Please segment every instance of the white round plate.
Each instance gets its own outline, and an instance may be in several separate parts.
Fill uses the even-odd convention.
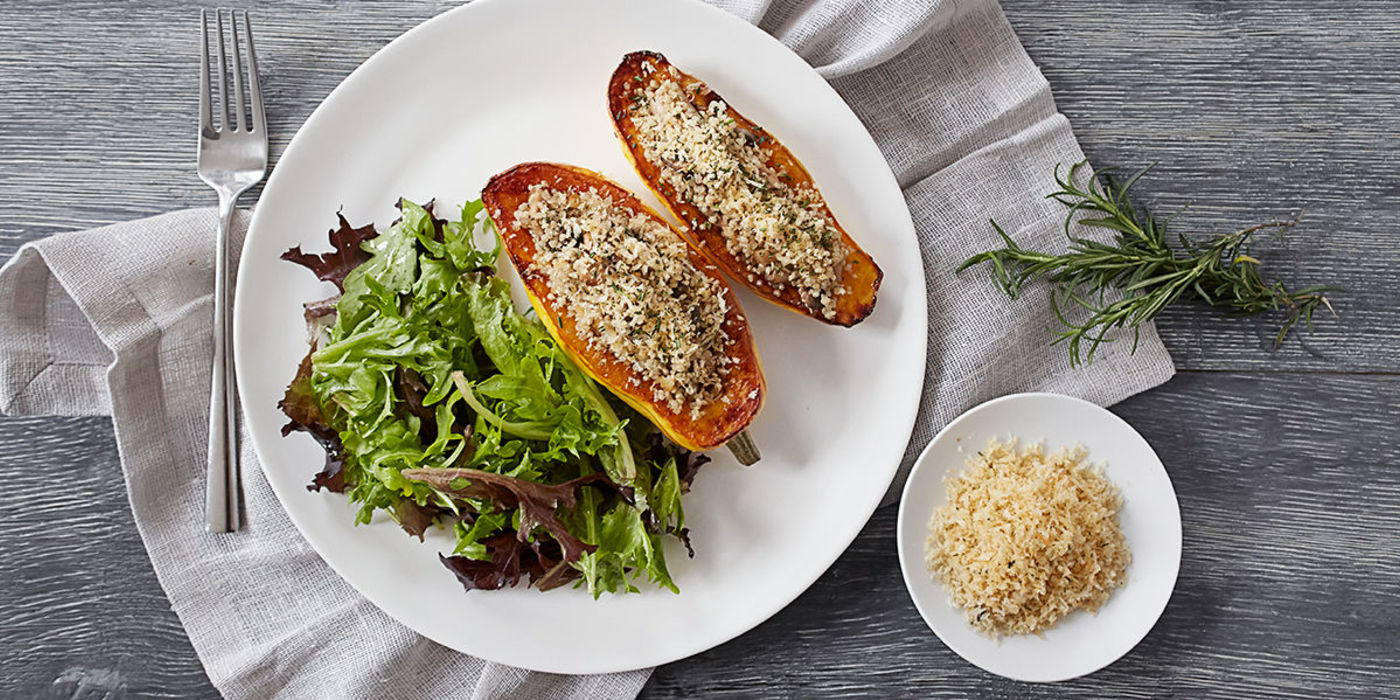
[[[298,529],[331,567],[386,613],[437,642],[472,655],[524,668],[563,673],[613,672],[670,662],[718,645],[757,625],[793,600],[823,573],[863,527],[892,480],[915,419],[925,361],[926,317],[921,258],[906,204],[891,171],[858,119],[821,77],[780,43],[741,20],[693,0],[479,0],[426,22],[387,46],[347,78],[310,117],[277,164],[257,207],[238,273],[234,346],[246,422],[266,477]],[[276,404],[306,349],[300,303],[328,296],[332,289],[278,256],[294,244],[321,251],[340,208],[352,223],[393,221],[398,197],[456,205],[476,197],[489,176],[524,160],[552,160],[596,169],[640,194],[646,192],[614,138],[605,98],[607,80],[625,52],[654,49],[710,84],[743,113],[769,128],[805,161],[841,222],[885,270],[874,315],[853,329],[832,328],[740,293],[766,363],[770,397],[752,430],[764,458],[755,468],[743,469],[722,449],[701,472],[685,504],[696,557],[668,542],[668,563],[681,594],[652,590],[593,601],[583,590],[466,592],[436,557],[451,546],[445,533],[419,544],[385,518],[357,528],[345,497],[304,488],[323,460],[310,437],[282,437]]]
[[[1181,556],[1182,530],[1174,489],[1161,462],[1150,446],[1129,424],[1104,408],[1076,398],[1057,394],[1029,393],[1000,397],[967,411],[941,431],[922,453],[905,485],[897,521],[897,547],[905,583],[919,612],[936,635],[954,652],[987,671],[1016,680],[1040,682],[1061,681],[1091,673],[1119,659],[1145,637],[1163,612],[1174,588]],[[1088,460],[1103,467],[1105,476],[1122,491],[1123,505],[1118,517],[1132,556],[1124,584],[1095,615],[1077,610],[1041,636],[1003,637],[999,643],[974,630],[925,566],[925,545],[931,513],[947,503],[944,478],[958,472],[991,438],[1005,439],[1016,437],[1024,444],[1043,441],[1049,451],[1079,443],[1088,450]]]

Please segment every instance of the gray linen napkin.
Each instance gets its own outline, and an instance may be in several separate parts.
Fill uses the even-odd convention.
[[[202,484],[210,315],[212,210],[192,210],[41,240],[23,247],[0,271],[0,408],[9,414],[112,415],[135,520],[157,574],[215,686],[228,697],[349,697],[408,698],[439,696],[566,698],[635,696],[649,671],[585,677],[532,673],[451,652],[402,627],[356,594],[319,559],[283,514],[249,449],[243,455],[248,529],[237,536],[209,536],[202,528]],[[1042,199],[1053,165],[1083,158],[1067,122],[1056,110],[1048,88],[993,0],[918,2],[720,0],[716,3],[778,36],[820,69],[869,126],[903,187],[916,224],[927,273],[929,308],[928,364],[923,403],[896,489],[917,451],[953,416],[977,402],[1017,390],[1057,390],[1106,405],[1165,381],[1173,372],[1171,360],[1150,328],[1131,357],[1123,344],[1111,345],[1088,367],[1071,371],[1062,349],[1046,350],[1053,329],[1046,291],[1034,288],[1012,304],[977,270],[954,276],[956,262],[997,242],[985,219],[993,215],[1020,241],[1040,247],[1061,246],[1059,207]]]

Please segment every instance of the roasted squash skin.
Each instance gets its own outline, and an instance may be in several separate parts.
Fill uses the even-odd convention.
[[[648,161],[629,110],[634,92],[662,79],[671,65],[662,54],[649,51],[638,51],[626,55],[611,77],[608,93],[609,112],[617,134],[629,159],[648,186],[681,223],[683,235],[700,251],[719,266],[729,278],[747,287],[762,298],[793,311],[830,324],[849,327],[863,320],[873,311],[883,274],[871,256],[861,249],[831,212],[824,199],[821,204],[836,226],[849,253],[841,284],[847,291],[836,298],[835,318],[827,318],[804,303],[798,291],[790,286],[779,292],[756,274],[751,282],[747,264],[728,251],[718,225],[698,226],[708,219],[699,209],[684,199],[662,178],[660,164]],[[729,102],[724,101],[727,113],[739,126],[759,136],[757,145],[767,157],[767,163],[794,185],[805,184],[820,192],[806,168],[777,138],[736,111]],[[697,108],[704,110],[714,101],[724,99],[697,78],[677,69],[680,84],[691,95]]]
[[[548,277],[533,264],[536,249],[533,235],[514,220],[517,208],[528,199],[531,186],[540,183],[565,191],[586,191],[592,187],[618,205],[647,214],[675,233],[673,227],[629,191],[597,173],[574,166],[541,162],[519,164],[491,178],[482,194],[483,202],[501,237],[505,251],[521,277],[531,304],[562,349],[588,374],[658,426],[670,438],[687,449],[704,450],[719,447],[746,429],[758,414],[766,397],[766,387],[757,350],[748,323],[736,295],[713,264],[687,247],[690,263],[702,273],[719,282],[728,306],[723,331],[733,342],[725,351],[731,359],[722,397],[702,407],[700,417],[693,419],[685,406],[678,412],[651,397],[654,384],[603,347],[592,347],[578,334],[574,319],[567,311],[567,300],[551,294]]]

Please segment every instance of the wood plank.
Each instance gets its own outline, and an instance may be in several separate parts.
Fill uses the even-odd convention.
[[[1184,527],[1184,553],[1176,591],[1162,619],[1144,641],[1117,664],[1085,678],[1053,685],[1022,684],[989,675],[953,655],[925,626],[904,590],[894,548],[895,508],[881,509],[847,553],[803,596],[764,625],[717,649],[657,670],[643,697],[868,696],[1054,698],[1058,697],[1259,696],[1367,697],[1390,694],[1400,681],[1400,560],[1393,551],[1400,534],[1400,441],[1392,417],[1400,414],[1400,377],[1184,373],[1159,390],[1131,399],[1114,409],[1142,432],[1166,463],[1179,499]]]
[[[1400,366],[1400,305],[1391,279],[1400,268],[1400,111],[1385,107],[1400,103],[1400,25],[1394,3],[1197,2],[1105,3],[1088,0],[1007,0],[1002,6],[1049,82],[1093,163],[1134,169],[1155,161],[1161,164],[1141,189],[1144,202],[1163,214],[1191,206],[1178,220],[1181,231],[1226,232],[1304,212],[1303,223],[1279,241],[1260,244],[1267,271],[1294,285],[1337,284],[1345,290],[1334,295],[1340,316],[1319,319],[1315,336],[1274,349],[1272,336],[1278,325],[1271,319],[1239,321],[1191,308],[1168,314],[1158,326],[1179,367],[1209,369],[1283,369],[1392,371]]]
[[[0,675],[0,697],[97,697],[140,696],[179,698],[216,695],[150,565],[132,519],[109,418],[0,418],[0,474],[5,475],[6,489],[0,489],[0,548],[6,562],[0,571],[0,655],[7,671]]]
[[[213,193],[194,173],[198,28],[197,7],[177,0],[150,0],[123,4],[119,11],[103,0],[14,0],[0,4],[0,92],[6,96],[0,112],[0,259],[8,258],[22,242],[54,233],[160,213],[181,207],[214,206]],[[274,160],[318,103],[357,66],[393,38],[417,24],[460,3],[449,0],[390,0],[379,2],[292,0],[252,11]]]

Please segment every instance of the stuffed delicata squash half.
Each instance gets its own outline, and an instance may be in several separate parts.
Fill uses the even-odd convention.
[[[691,242],[729,276],[766,299],[794,311],[834,325],[852,326],[872,313],[883,272],[838,223],[806,169],[790,151],[764,129],[743,116],[704,83],[674,67],[658,52],[636,52],[626,55],[611,77],[608,94],[610,115],[624,147],[641,177],[685,226]]]
[[[704,450],[728,444],[742,463],[750,464],[759,458],[745,431],[763,405],[766,389],[758,355],[746,318],[735,295],[713,264],[694,252],[672,227],[625,189],[594,172],[571,166],[539,162],[518,165],[491,178],[481,196],[537,313],[564,350],[586,372],[658,426],[668,437],[690,450]]]

